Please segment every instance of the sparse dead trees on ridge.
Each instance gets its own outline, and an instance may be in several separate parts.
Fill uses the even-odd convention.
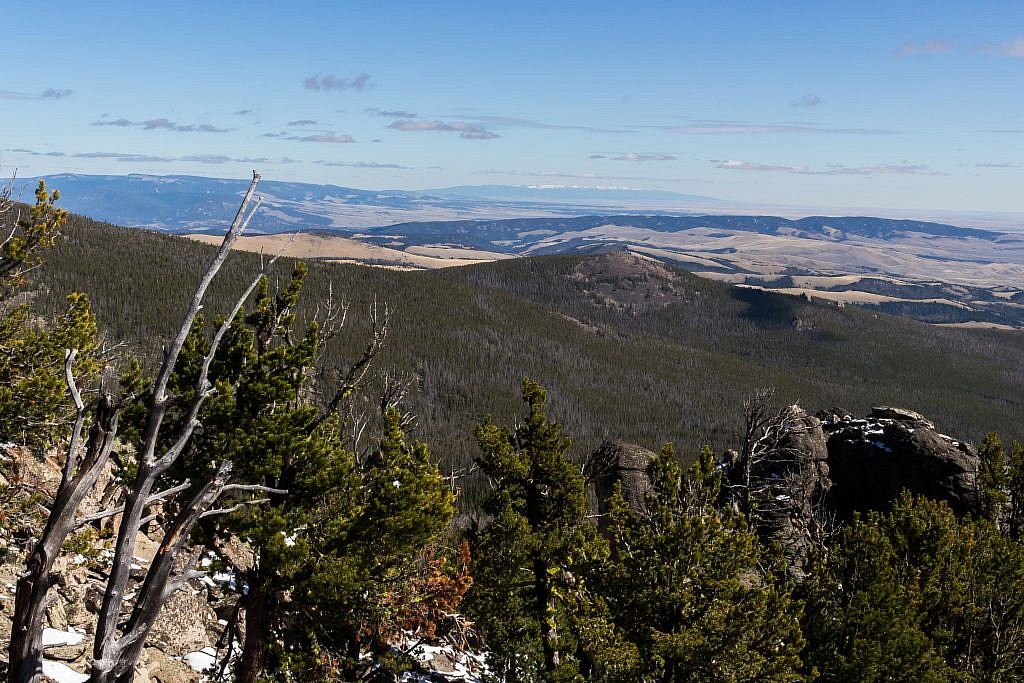
[[[217,500],[229,492],[253,495],[274,491],[261,486],[229,484],[230,463],[219,463],[212,478],[184,505],[168,529],[134,600],[125,599],[139,530],[152,519],[146,515],[148,506],[184,488],[180,485],[164,491],[154,491],[161,477],[179,458],[199,424],[198,416],[204,401],[216,391],[209,380],[210,366],[220,343],[244,303],[277,258],[269,259],[219,326],[202,361],[193,396],[187,406],[175,405],[179,398],[168,393],[168,384],[188,335],[202,306],[207,290],[261,202],[253,196],[260,177],[256,172],[232,223],[194,293],[174,340],[166,349],[148,403],[148,418],[143,431],[135,478],[126,489],[124,506],[106,513],[121,515],[110,571],[98,617],[90,679],[93,683],[130,682],[147,636],[160,609],[185,582],[197,575],[193,567],[198,557],[180,558],[192,529],[202,517],[234,510],[236,506],[214,509]],[[76,384],[73,369],[77,350],[67,350],[65,368],[68,388],[77,411],[57,494],[46,525],[27,562],[27,568],[18,581],[11,641],[8,679],[10,683],[34,683],[42,678],[42,629],[53,579],[52,566],[65,540],[82,522],[75,513],[109,459],[117,433],[121,400],[105,393],[86,404]],[[163,421],[172,405],[184,410],[187,419],[174,425],[175,434],[167,434]],[[131,605],[129,617],[124,616],[125,605]]]
[[[824,470],[827,453],[819,421],[795,404],[777,410],[772,406],[776,390],[768,388],[759,391],[744,402],[744,433],[741,452],[729,461],[723,485],[728,502],[746,518],[749,527],[767,540],[780,542],[792,568],[798,568],[811,548],[824,550],[834,530],[834,520],[829,519],[822,504],[830,484]]]

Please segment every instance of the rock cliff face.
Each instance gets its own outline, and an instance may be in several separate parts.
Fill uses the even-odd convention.
[[[857,512],[886,511],[903,490],[947,502],[956,513],[976,512],[979,501],[976,478],[979,461],[975,447],[939,433],[928,419],[915,412],[891,407],[875,407],[866,418],[855,418],[838,410],[811,415],[796,405],[783,410],[785,426],[778,441],[757,456],[746,469],[740,454],[730,450],[721,464],[730,487],[724,499],[741,509],[739,490],[746,480],[759,498],[742,501],[757,513],[759,533],[768,540],[780,542],[790,566],[797,570],[810,547],[829,521],[849,522]],[[646,470],[655,453],[620,442],[608,442],[592,457],[598,513],[608,512],[605,500],[619,482],[631,507],[641,512],[651,487]]]
[[[589,465],[591,478],[594,482],[595,494],[594,504],[599,515],[599,527],[603,528],[606,524],[608,509],[607,503],[617,483],[621,486],[623,496],[633,510],[645,510],[645,500],[652,488],[648,473],[648,467],[657,455],[653,452],[638,446],[619,441],[605,441],[591,457]]]
[[[917,413],[879,406],[865,419],[837,416],[823,424],[827,437],[829,476],[832,485],[827,506],[841,519],[849,520],[855,511],[883,510],[904,490],[947,502],[953,510],[961,514],[976,511],[978,503],[976,475],[979,463],[977,450],[972,446],[937,432],[930,422]]]

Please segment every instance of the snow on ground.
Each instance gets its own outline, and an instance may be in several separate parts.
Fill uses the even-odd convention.
[[[89,675],[74,670],[60,662],[49,660],[44,658],[42,662],[43,675],[57,683],[83,683],[89,679]]]
[[[66,631],[50,628],[43,628],[43,647],[46,648],[78,645],[84,639],[83,635],[71,630]]]
[[[183,659],[187,665],[195,671],[202,673],[211,671],[216,665],[216,650],[212,647],[207,647],[199,651],[191,652],[185,655]]]

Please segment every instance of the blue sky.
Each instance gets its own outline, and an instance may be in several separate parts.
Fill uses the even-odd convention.
[[[4,175],[30,176],[62,172],[187,174],[243,178],[255,167],[268,179],[318,182],[367,188],[417,189],[467,184],[536,184],[627,187],[669,190],[762,205],[948,211],[1024,212],[1024,3],[1020,2],[778,2],[293,2],[91,2],[7,3],[4,9],[7,64],[0,76],[0,163]]]

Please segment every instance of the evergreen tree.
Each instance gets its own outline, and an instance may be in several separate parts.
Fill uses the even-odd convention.
[[[1019,681],[1024,674],[1024,626],[1019,618],[1024,611],[1024,548],[1000,532],[990,520],[959,519],[945,503],[904,494],[888,515],[874,513],[846,528],[830,557],[819,564],[805,586],[808,597],[805,630],[809,640],[808,659],[827,681],[877,681],[900,680],[945,681]]]
[[[588,570],[605,556],[606,546],[586,518],[585,476],[566,456],[571,441],[562,436],[560,424],[548,420],[543,410],[547,399],[546,391],[533,380],[523,379],[522,396],[530,411],[525,420],[513,429],[496,425],[489,417],[475,432],[480,446],[479,465],[492,481],[492,490],[482,507],[490,519],[484,527],[473,531],[473,586],[466,597],[469,611],[488,646],[490,663],[496,674],[505,681],[577,681],[585,675],[610,679],[625,675],[631,665],[628,655],[619,658],[621,641],[603,614],[603,602],[588,589]]]
[[[673,682],[698,681],[800,681],[800,652],[803,645],[799,622],[800,611],[792,599],[779,554],[764,551],[741,517],[714,507],[722,486],[710,449],[705,449],[689,472],[685,473],[668,445],[650,467],[653,488],[643,511],[630,510],[619,490],[613,494],[610,530],[612,552],[602,584],[616,622],[637,641],[644,665],[643,680]]]
[[[1009,465],[1003,445],[998,435],[994,432],[986,435],[978,449],[979,463],[977,474],[979,497],[979,516],[1001,526],[1006,520],[1010,498],[1010,476]]]
[[[431,461],[425,444],[407,444],[395,408],[387,410],[379,446],[362,458],[344,445],[338,416],[325,414],[313,402],[311,379],[321,342],[319,326],[311,322],[300,337],[294,334],[295,309],[307,270],[299,263],[288,285],[275,297],[264,279],[248,312],[231,326],[213,361],[210,378],[218,392],[203,405],[202,426],[172,476],[202,480],[214,461],[232,460],[236,479],[287,492],[205,527],[209,534],[236,534],[252,548],[256,559],[240,578],[246,587],[244,641],[236,673],[240,680],[300,673],[311,676],[329,669],[352,672],[365,648],[383,649],[381,638],[392,633],[398,616],[393,594],[416,578],[421,551],[448,526],[454,512],[453,497]],[[172,382],[173,390],[187,399],[210,343],[200,319],[189,335]],[[138,420],[140,408],[127,411]]]
[[[0,439],[36,445],[48,444],[68,429],[73,411],[68,400],[64,366],[66,349],[79,350],[72,370],[79,385],[88,387],[99,373],[97,328],[88,299],[81,293],[68,294],[66,311],[55,321],[46,324],[35,318],[25,288],[29,282],[28,275],[42,262],[43,254],[53,246],[68,218],[68,213],[54,204],[59,198],[59,191],[48,192],[41,179],[35,193],[36,201],[26,216],[7,226],[7,220],[0,220],[0,230],[8,237],[0,246]],[[14,214],[11,206],[4,206],[5,197],[0,199],[0,219]]]

